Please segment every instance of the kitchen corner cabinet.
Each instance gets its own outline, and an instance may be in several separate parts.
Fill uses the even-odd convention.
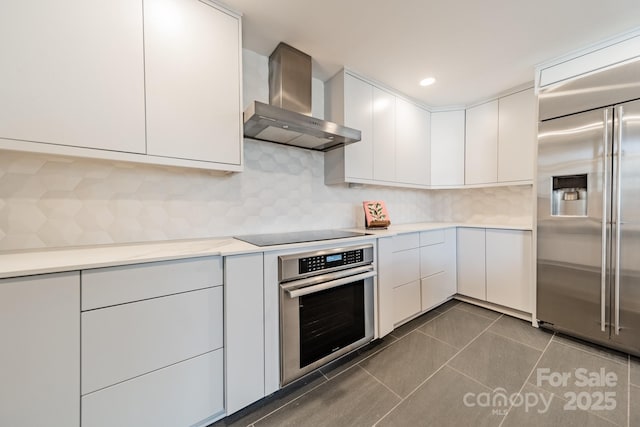
[[[457,289],[459,294],[524,312],[531,313],[532,309],[531,294],[532,278],[532,240],[531,231],[472,228],[459,228],[457,243],[457,269],[458,277]]]
[[[531,88],[467,109],[466,113],[465,183],[469,185],[477,185],[503,183],[526,184],[531,183],[533,179],[534,150],[537,130],[536,125],[536,99]]]
[[[79,314],[80,294],[80,280],[78,271],[0,280],[0,335],[2,339],[2,349],[0,353],[0,426],[80,426],[80,318]]]
[[[124,161],[230,171],[241,171],[242,133],[240,99],[241,95],[240,18],[213,3],[185,0],[112,1],[108,2],[67,0],[53,4],[41,2],[35,7],[30,3],[9,0],[0,4],[0,49],[3,53],[0,63],[4,71],[0,84],[0,149],[5,149]]]
[[[430,113],[422,108],[343,70],[328,81],[325,85],[325,118],[362,131],[361,141],[325,153],[325,184],[358,183],[396,186],[427,187],[430,179],[429,144]]]
[[[464,186],[465,162],[465,110],[456,110],[458,111],[435,112],[431,113],[430,144],[430,154],[431,168],[430,185],[433,187]]]
[[[456,293],[456,228],[402,234],[392,237],[392,265],[393,273],[392,278],[393,298],[381,312],[396,327],[416,316],[444,302]],[[387,276],[381,271],[379,280],[383,280]],[[388,310],[393,310],[393,316],[388,316]],[[381,331],[386,330],[386,325],[381,325]]]

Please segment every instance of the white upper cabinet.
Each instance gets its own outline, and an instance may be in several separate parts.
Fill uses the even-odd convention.
[[[470,108],[466,110],[466,138],[465,161],[465,184],[484,184],[497,182],[498,120],[498,101],[496,100]]]
[[[533,162],[536,133],[536,115],[535,111],[536,101],[532,88],[499,99],[499,122],[498,145],[498,182],[529,181],[533,179]]]
[[[100,1],[94,0],[30,1],[8,0],[0,3],[0,66],[2,73],[0,80],[0,138],[13,140],[17,149],[33,142],[144,154],[145,148],[142,6],[140,2],[126,0]]]
[[[375,87],[373,89],[373,171],[375,180],[394,182],[396,178],[395,157],[396,159],[396,116],[395,112],[396,108],[396,97],[390,93]]]
[[[428,185],[430,176],[430,164],[429,159],[430,143],[430,112],[402,99],[396,98],[396,164],[396,182],[423,185]]]
[[[437,112],[431,113],[431,128],[430,149],[431,173],[430,182],[431,186],[464,186],[465,137],[465,110],[459,110],[457,111]]]
[[[238,17],[230,15],[206,2],[195,0],[144,0],[144,32],[148,154],[160,156],[233,164],[240,164],[241,150],[240,89],[240,23]]]
[[[0,82],[0,149],[5,149],[124,161],[230,171],[242,171],[241,60],[241,18],[212,3],[195,0],[117,0],[104,2],[73,0],[24,2],[9,0],[0,3],[0,62],[3,72]]]
[[[344,148],[345,163],[345,175],[350,178],[373,179],[373,87],[369,84],[346,73],[344,77],[344,122],[350,127],[357,129],[361,131],[361,141],[349,145]]]

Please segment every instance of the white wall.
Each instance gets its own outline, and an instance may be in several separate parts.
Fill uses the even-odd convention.
[[[376,187],[350,188],[346,186],[325,186],[323,178],[323,153],[245,139],[245,172],[220,177],[205,171],[42,155],[16,152],[0,151],[0,250],[7,251],[21,249],[211,237],[251,233],[350,227],[363,224],[362,200],[385,199],[393,223],[427,221],[511,221],[531,216],[531,187],[505,187],[489,189],[430,191]],[[244,55],[244,104],[254,99],[268,101],[266,58],[245,50]],[[322,93],[322,82],[314,81],[314,93]],[[314,109],[322,109],[322,100],[314,99]]]

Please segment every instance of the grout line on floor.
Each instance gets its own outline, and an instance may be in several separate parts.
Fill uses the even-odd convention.
[[[435,340],[441,343],[446,345],[451,348],[457,351],[458,351],[458,348],[444,341],[425,332],[421,330],[417,329],[415,331],[426,336]]]
[[[358,367],[361,368],[363,370],[373,378],[384,387],[396,396],[401,400],[403,399],[402,396],[401,396],[389,387],[374,375],[365,368],[361,366]]]
[[[463,312],[474,314],[480,317],[491,320],[496,320],[502,317],[505,314],[499,313],[497,313],[501,315],[497,316],[499,317],[494,319],[494,318],[487,316],[489,315],[480,314],[480,313],[465,309],[464,306],[460,307],[461,304],[458,304],[451,308],[453,309],[457,309],[460,311],[465,311]],[[490,311],[492,311],[492,310],[470,304],[471,306]]]
[[[544,349],[540,354],[537,360],[533,366],[529,374],[525,379],[523,383],[518,392],[518,395],[521,395],[524,388],[527,384],[533,373],[536,369],[540,361],[550,345],[553,339],[550,339]],[[513,408],[513,401],[507,411],[507,413],[498,426],[501,427],[507,418],[510,412]]]
[[[420,328],[445,314],[447,312],[442,312],[435,310],[438,314],[436,316],[426,321],[420,325],[408,332],[403,335],[394,335],[393,332],[398,329],[405,325],[400,326],[393,331],[388,334],[398,339],[402,338],[404,337],[410,333]],[[430,313],[433,311],[430,311],[426,313]]]
[[[328,383],[329,381],[330,380],[326,380],[306,391],[293,399],[274,409],[274,410],[255,420],[247,427],[253,426],[258,422],[264,419],[278,411],[283,408],[294,402],[323,385]]]
[[[476,340],[496,322],[502,316],[500,316],[489,324],[485,329],[478,333],[478,335],[471,340],[464,346],[447,360],[443,364],[416,387],[404,398],[393,407],[378,420],[374,425],[375,426],[377,425],[400,405],[406,400],[410,397],[421,387],[446,366],[452,360],[463,351],[472,343]]]
[[[590,355],[599,357],[599,358],[619,364],[624,366],[624,363],[617,360],[613,358],[606,357],[601,354],[573,345],[569,342],[560,341],[556,339],[554,339],[557,334],[554,334],[551,341],[552,341],[558,344],[578,350]],[[591,343],[586,343],[589,344]],[[597,344],[592,344],[595,345]]]
[[[523,342],[517,340],[513,338],[499,333],[491,330],[487,331],[487,332],[498,336],[507,339],[511,341],[525,346],[529,348],[539,352],[544,351],[542,350],[534,347]],[[552,341],[551,340],[550,338],[548,342]]]
[[[453,370],[483,387],[491,391],[495,390],[494,389],[478,380],[461,371],[454,367],[450,365],[446,365],[449,369]]]

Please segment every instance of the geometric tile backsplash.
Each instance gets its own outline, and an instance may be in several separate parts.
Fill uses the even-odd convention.
[[[345,185],[325,186],[323,177],[324,161],[322,153],[245,139],[245,172],[222,176],[206,171],[5,151],[0,151],[0,250],[7,251],[23,249],[213,237],[251,233],[351,227],[363,224],[362,200],[380,199],[386,202],[392,221],[396,224],[423,221],[496,221],[531,220],[531,186],[522,186],[456,190],[420,190],[375,186],[351,188]]]
[[[324,153],[251,140],[244,140],[244,172],[221,176],[208,171],[7,151],[0,151],[0,252],[27,249],[229,236],[241,234],[352,227],[364,225],[362,200],[385,200],[392,221],[397,224],[424,221],[497,222],[531,222],[533,200],[531,186],[522,186],[456,190],[421,190],[376,186],[352,188],[346,185],[325,186],[324,181]],[[244,104],[253,99],[268,102],[267,58],[246,50],[243,54],[243,84]]]

